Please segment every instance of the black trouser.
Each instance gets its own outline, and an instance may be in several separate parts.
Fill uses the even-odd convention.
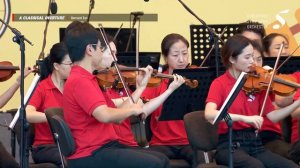
[[[190,165],[193,165],[195,161],[194,154],[192,149],[190,145],[186,145],[168,146],[155,145],[151,145],[149,148],[150,150],[160,152],[164,154],[170,159],[183,159],[187,161]]]
[[[57,145],[53,144],[47,144],[43,145],[40,145],[36,147],[33,148],[32,152],[32,156],[35,163],[52,163],[58,165],[56,166],[61,166],[62,163],[61,160],[59,152]]]
[[[83,168],[81,167],[89,168],[106,168],[110,167],[117,168],[155,168],[165,168],[169,167],[169,161],[166,156],[158,154],[154,154],[151,152],[147,153],[141,150],[130,149],[130,148],[117,142],[118,141],[113,141],[94,151],[91,156],[76,159],[72,159],[68,160],[68,168]]]
[[[0,143],[0,168],[19,168],[19,164],[16,161],[7,151],[1,142]]]
[[[295,162],[296,163],[300,165],[300,142],[299,140],[295,142],[292,146],[289,152],[289,158]]]
[[[254,130],[243,130],[241,131],[233,131],[233,143],[239,143],[240,147],[235,150],[233,154],[233,161],[234,167],[249,168],[262,168],[266,167],[271,168],[299,168],[295,163],[291,161],[269,151],[265,149],[259,136],[256,136]],[[217,148],[216,157],[217,164],[228,165],[229,158],[228,151],[228,134],[224,134],[219,136],[219,143]]]
[[[279,155],[284,157],[290,159],[289,154],[288,154],[291,147],[291,144],[288,143],[283,140],[282,141],[281,135],[273,131],[261,131],[259,134],[260,138],[261,137],[264,147],[274,153],[279,154]]]

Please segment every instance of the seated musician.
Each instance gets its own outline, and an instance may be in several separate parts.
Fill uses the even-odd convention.
[[[183,159],[187,161],[190,165],[196,164],[194,158],[193,151],[188,141],[183,120],[165,121],[159,121],[159,118],[162,112],[163,105],[161,105],[152,113],[150,123],[151,130],[153,135],[150,141],[150,145],[149,149],[152,150],[161,152],[167,155],[171,159]],[[161,45],[161,51],[164,58],[165,63],[166,63],[163,69],[163,74],[172,74],[174,69],[185,69],[189,64],[189,56],[188,52],[189,42],[182,36],[178,34],[173,33],[168,35],[163,38]],[[169,81],[168,79],[164,79],[158,87],[152,88],[148,87],[142,95],[142,97],[151,100],[162,94],[167,90]]]
[[[282,43],[284,44],[283,49],[281,53],[281,56],[288,56],[289,54],[289,42],[287,37],[282,34],[276,33],[272,33],[270,34],[269,34],[263,38],[264,54],[265,57],[277,57],[280,47],[280,46]]]
[[[27,118],[28,122],[33,123],[35,128],[35,134],[32,153],[33,159],[35,163],[53,163],[58,166],[62,165],[58,149],[54,142],[52,134],[44,112],[45,112],[45,109],[53,107],[62,107],[62,102],[64,86],[66,80],[69,75],[71,69],[72,63],[69,57],[67,49],[64,43],[57,43],[52,46],[49,56],[45,58],[45,64],[49,67],[50,71],[48,77],[43,80],[39,83],[30,100],[26,108]]]
[[[65,36],[65,42],[67,46],[71,60],[74,64],[69,77],[65,85],[63,99],[64,116],[66,121],[70,128],[75,141],[76,147],[75,153],[68,157],[68,166],[75,168],[78,167],[108,167],[121,168],[125,167],[138,168],[160,168],[169,166],[168,158],[164,157],[160,158],[150,154],[129,148],[125,145],[121,144],[112,123],[119,123],[132,115],[137,116],[143,114],[144,110],[139,104],[130,104],[128,99],[119,108],[115,108],[113,103],[106,93],[99,86],[97,78],[91,73],[102,65],[104,46],[103,40],[93,26],[88,23],[82,23],[74,20],[68,27],[68,31]],[[141,69],[145,72],[140,74],[141,84],[146,84],[151,74],[152,68],[149,67]],[[136,100],[137,98],[133,92],[133,99]]]
[[[283,140],[282,135],[282,131],[280,122],[274,123],[270,121],[267,117],[263,116],[264,117],[264,121],[261,128],[259,133],[262,140],[263,145],[268,149],[274,153],[278,154],[284,157],[289,158],[288,156],[288,152],[291,146],[291,145]],[[252,41],[253,48],[254,50],[253,54],[254,64],[257,66],[262,67],[267,70],[271,70],[272,68],[268,66],[263,66],[264,51],[263,40],[262,42],[264,35],[265,37],[265,30],[263,24],[257,22],[253,22],[249,21],[240,24],[237,32],[245,37],[246,37]],[[281,99],[281,97],[277,95],[270,93],[270,97],[273,102],[275,102],[275,99]],[[274,108],[280,108],[274,103],[272,104],[276,107]],[[274,53],[274,49],[273,48],[272,53]],[[269,48],[271,47],[266,47]]]
[[[182,77],[179,76],[179,77],[175,79],[165,92],[154,99],[153,99],[145,104],[139,99],[138,103],[142,105],[145,113],[147,114],[147,116],[151,114],[163,101],[167,99],[167,97],[183,83]],[[120,141],[123,144],[134,147],[137,147],[138,145],[132,133],[131,127],[129,119],[125,119],[121,124],[115,124],[114,127],[116,131],[117,134],[119,135]],[[126,98],[125,90],[122,88],[120,89],[116,87],[110,87],[112,88],[107,88],[105,91],[113,101],[116,106],[118,106],[122,103],[128,98]],[[103,60],[102,60],[104,67],[102,68],[110,67],[113,61],[112,56],[108,48],[103,53]],[[107,36],[109,45],[110,45],[111,50],[112,54],[116,55],[117,51],[115,44],[113,40],[110,36]],[[143,92],[139,92],[137,96],[138,98],[142,93]]]
[[[233,161],[234,167],[270,167],[274,168],[278,167],[299,167],[294,163],[284,158],[265,149],[259,135],[256,135],[255,130],[260,129],[265,118],[259,115],[266,92],[264,91],[248,94],[244,91],[240,91],[237,97],[229,109],[228,112],[234,122],[232,139],[234,143],[239,143],[241,146],[234,150],[233,157]],[[254,62],[253,57],[253,46],[250,40],[240,35],[235,35],[227,40],[222,49],[221,55],[223,63],[227,68],[227,71],[222,75],[213,81],[210,87],[206,102],[205,111],[205,116],[208,121],[213,121],[217,115],[221,107],[241,72],[249,72]],[[229,164],[228,137],[228,128],[225,122],[221,121],[219,123],[219,139],[216,154],[216,160],[218,164],[227,165]],[[296,109],[299,106],[300,100],[289,107],[275,110],[271,100],[268,96],[265,106],[264,115],[273,122],[278,122],[283,116],[287,116],[290,112],[287,108],[292,108]]]

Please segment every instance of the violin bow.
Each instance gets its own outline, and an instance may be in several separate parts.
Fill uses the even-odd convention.
[[[119,68],[117,63],[117,59],[115,55],[114,55],[110,46],[108,43],[107,37],[106,35],[103,27],[102,24],[99,24],[100,31],[101,35],[102,36],[105,43],[105,44],[109,50],[109,51],[112,56],[114,61],[113,60],[113,64],[121,81],[122,85],[123,85],[127,96],[130,98],[131,102],[131,103],[135,104],[135,102],[132,96],[130,95],[128,87],[125,82],[123,76],[122,76]]]
[[[292,56],[300,47],[300,45],[298,45],[294,51],[280,64],[276,70],[277,71],[289,60]]]
[[[265,97],[264,98],[264,99],[260,113],[260,115],[261,117],[264,111],[266,102],[268,95],[269,92],[272,84],[273,80],[274,77],[277,72],[277,70],[276,72],[279,60],[281,54],[283,49],[284,44],[283,42],[280,46],[280,47],[277,57],[274,67],[274,70],[272,74],[267,88]]]
[[[145,128],[145,121],[144,121],[146,117],[145,114],[142,114],[137,117],[135,116],[131,116],[130,118],[131,128],[136,141],[137,141],[138,145],[144,147],[148,145]],[[107,37],[106,35],[103,27],[102,24],[99,24],[100,31],[101,35],[102,36],[106,46],[108,47],[109,51],[112,56],[114,61],[113,64],[115,68],[123,86],[127,96],[132,104],[136,104],[132,96],[129,92],[129,89],[127,85],[124,81],[124,79],[121,73],[117,63],[117,59],[115,55],[113,55],[111,48],[108,43]]]

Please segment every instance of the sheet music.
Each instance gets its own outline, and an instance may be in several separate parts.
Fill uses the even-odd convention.
[[[229,94],[225,100],[221,108],[220,109],[218,114],[215,118],[213,122],[214,125],[215,123],[221,114],[222,110],[223,111],[227,104],[229,100],[232,96],[233,94],[236,90],[242,80],[247,73],[243,72],[242,72],[235,83]]]
[[[40,77],[40,75],[36,74],[24,98],[25,107],[27,105],[28,101],[30,98],[32,94],[32,93],[35,89],[39,81]],[[12,121],[9,126],[10,129],[13,129],[15,125],[19,118],[20,108],[19,106],[18,110],[15,115]]]

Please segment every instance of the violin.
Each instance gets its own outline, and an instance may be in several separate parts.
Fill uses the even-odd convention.
[[[191,88],[196,88],[198,85],[198,81],[196,80],[186,79],[188,78],[183,77],[185,81],[185,85],[189,86]],[[175,76],[171,75],[160,73],[155,73],[152,75],[155,79],[156,78],[161,80],[162,78],[173,79],[174,77]]]
[[[124,87],[123,86],[123,85],[119,79],[118,75],[115,69],[113,68],[108,68],[104,69],[96,70],[92,73],[95,75],[96,75],[99,85],[103,87],[104,88],[108,88],[114,86],[119,89]],[[135,83],[136,74],[135,71],[139,71],[141,69],[136,68],[121,66],[119,68],[125,81],[128,85],[134,85]]]
[[[271,73],[269,70],[265,70],[264,68],[256,66],[254,66],[249,74],[248,73],[247,79],[243,87],[243,90],[245,90],[247,94],[251,94],[259,92],[267,89],[271,77]],[[288,96],[294,93],[300,86],[295,78],[290,75],[285,74],[281,74],[277,75],[275,74],[272,85],[271,86],[271,91],[275,94],[282,96]]]
[[[0,63],[0,82],[2,82],[8,80],[15,74],[17,70],[20,70],[19,66],[13,66],[13,64],[11,62],[7,61],[3,61],[1,62]],[[38,70],[35,66],[34,68],[34,72],[38,72]]]
[[[13,75],[14,74],[17,72],[15,71],[20,69],[18,68],[20,67],[14,66],[13,65],[11,62],[7,61],[3,61],[1,62],[0,63],[0,82],[6,81],[6,80],[10,79]]]
[[[121,82],[119,82],[118,76],[114,69],[110,69],[106,68],[108,69],[96,70],[92,74],[96,75],[99,85],[105,88],[110,87],[114,85],[118,88],[122,88],[123,86]],[[136,71],[141,71],[141,68],[129,67],[122,66],[119,68],[125,81],[128,85],[135,85],[136,83]],[[152,75],[147,84],[147,87],[158,87],[161,82],[163,78],[173,79],[175,77],[172,75],[170,75],[159,73],[158,74],[156,70]],[[185,84],[191,88],[196,88],[198,85],[198,81],[185,78]]]

